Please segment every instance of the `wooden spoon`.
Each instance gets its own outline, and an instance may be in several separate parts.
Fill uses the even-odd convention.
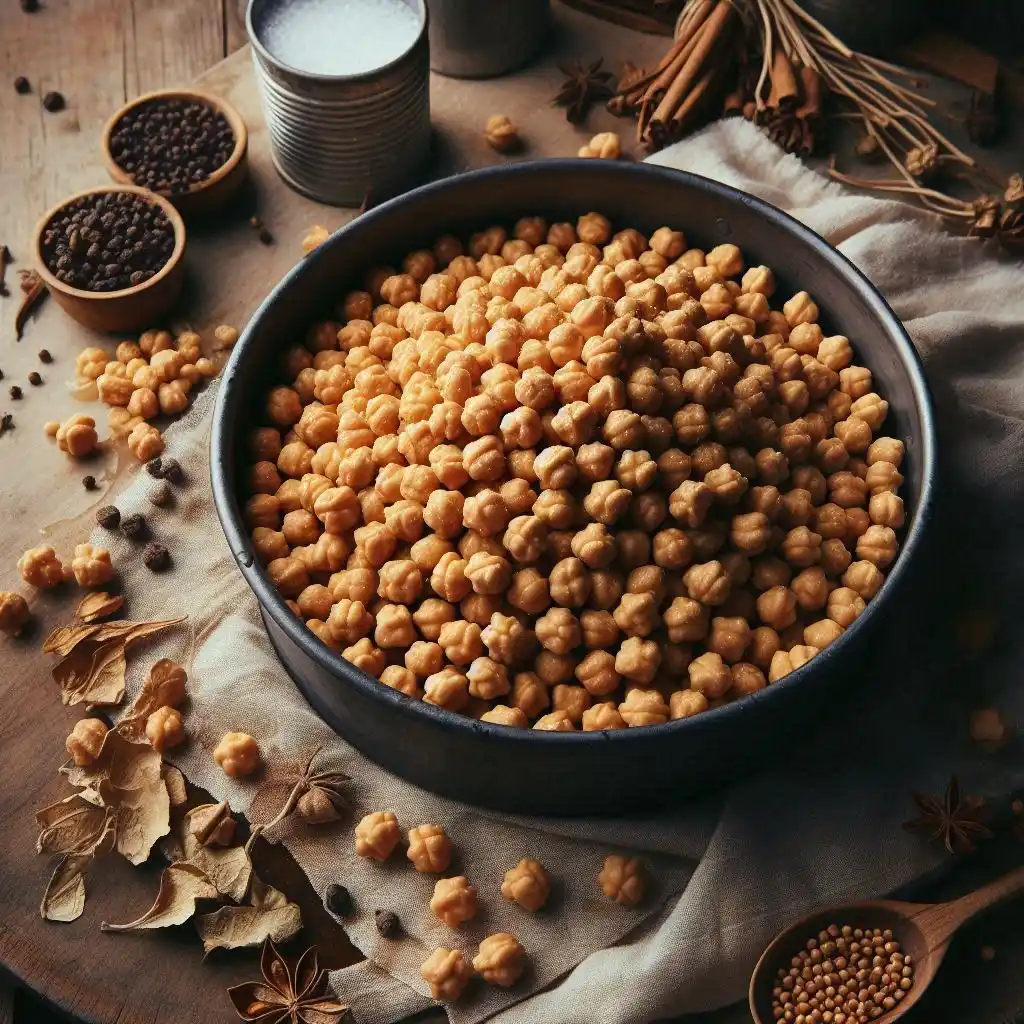
[[[830,925],[850,925],[856,928],[891,930],[903,953],[914,958],[913,986],[897,1006],[876,1019],[872,1024],[890,1024],[900,1018],[917,1003],[933,980],[955,932],[983,910],[1024,890],[1024,867],[1020,867],[980,889],[951,902],[935,904],[913,903],[889,900],[866,901],[823,910],[804,918],[780,933],[765,950],[754,969],[749,986],[749,1007],[755,1024],[776,1024],[772,1014],[772,994],[780,967],[788,969],[792,957],[804,948],[806,941]]]

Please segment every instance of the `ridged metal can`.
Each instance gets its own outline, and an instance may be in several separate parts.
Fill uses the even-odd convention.
[[[466,78],[486,78],[499,76],[523,65],[533,57],[549,37],[549,0],[427,0],[430,13],[431,65],[434,71],[447,76]]]
[[[360,205],[369,191],[377,199],[400,192],[414,181],[428,155],[431,139],[429,96],[429,53],[427,13],[423,0],[403,0],[420,17],[420,31],[407,51],[382,67],[351,75],[329,75],[306,72],[282,63],[267,48],[261,38],[261,25],[274,6],[289,0],[249,0],[246,24],[275,165],[282,178],[294,189],[321,202],[336,205]]]

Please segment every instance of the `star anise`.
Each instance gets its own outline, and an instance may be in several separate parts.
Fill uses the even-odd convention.
[[[980,797],[962,794],[959,780],[954,775],[950,780],[942,800],[922,794],[914,794],[913,799],[920,813],[919,817],[905,822],[903,827],[908,831],[924,837],[931,841],[941,841],[949,853],[953,854],[973,852],[976,841],[994,837],[993,833],[984,823],[985,813],[983,801]]]
[[[270,769],[251,803],[247,814],[256,834],[269,830],[297,811],[304,820],[312,824],[319,824],[338,819],[349,804],[343,789],[351,778],[342,771],[330,769],[314,771],[313,764],[320,752],[319,746],[304,762],[278,763]]]
[[[291,967],[268,937],[264,944],[261,956],[261,971],[264,981],[245,983],[228,989],[228,994],[239,1017],[243,1021],[261,1024],[333,1024],[348,1012],[348,1007],[334,998],[328,987],[327,973],[319,968],[314,948],[307,949]]]
[[[613,72],[601,70],[603,61],[599,59],[586,67],[578,62],[568,65],[559,65],[560,70],[566,75],[566,79],[553,101],[555,105],[566,107],[566,117],[571,124],[579,124],[584,121],[592,105],[596,102],[612,97],[614,76]]]

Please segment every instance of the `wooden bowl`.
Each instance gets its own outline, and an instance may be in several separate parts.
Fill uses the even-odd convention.
[[[33,244],[39,273],[53,298],[69,316],[92,330],[109,333],[138,331],[159,322],[178,298],[184,279],[185,225],[179,213],[167,199],[140,187],[128,185],[111,185],[86,189],[67,198],[46,213],[36,227]],[[135,192],[165,213],[174,230],[175,244],[168,262],[151,278],[139,285],[113,292],[95,292],[72,287],[58,280],[45,264],[42,243],[45,230],[57,213],[71,202],[86,196],[111,192]]]
[[[161,192],[178,210],[186,218],[202,216],[223,207],[242,185],[248,173],[247,160],[248,134],[246,124],[237,110],[227,102],[213,95],[189,89],[170,89],[146,93],[120,108],[107,122],[102,132],[101,141],[104,159],[108,173],[115,182],[132,185],[134,180],[116,161],[112,155],[110,141],[114,128],[125,115],[148,102],[161,99],[178,99],[200,102],[214,108],[225,117],[235,137],[235,147],[227,161],[208,178],[192,186],[184,193],[172,194]]]

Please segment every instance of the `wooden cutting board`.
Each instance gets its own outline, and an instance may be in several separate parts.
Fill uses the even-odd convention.
[[[106,857],[90,871],[85,915],[68,926],[42,922],[37,907],[53,863],[35,854],[33,812],[66,794],[56,770],[64,759],[64,741],[79,713],[63,708],[39,644],[51,627],[69,621],[80,594],[75,587],[35,594],[19,580],[15,564],[22,551],[45,541],[65,556],[91,532],[94,508],[113,499],[140,467],[126,452],[111,447],[95,461],[73,464],[43,435],[43,423],[79,412],[95,415],[105,437],[106,407],[78,402],[69,392],[77,352],[90,344],[114,345],[71,322],[52,302],[31,322],[21,343],[14,342],[13,323],[19,262],[8,270],[13,297],[0,300],[0,411],[14,412],[15,428],[0,439],[0,587],[29,595],[37,621],[36,634],[21,641],[0,640],[0,951],[0,965],[78,1019],[123,1024],[220,1024],[235,1020],[224,987],[258,976],[258,958],[252,950],[202,959],[201,945],[189,926],[157,934],[101,934],[100,920],[130,921],[150,905],[157,888],[159,863],[134,870],[120,858]],[[208,339],[219,322],[242,327],[270,289],[302,254],[301,239],[314,223],[336,229],[350,220],[355,211],[323,207],[288,190],[273,169],[247,47],[210,69],[196,84],[233,102],[250,126],[251,188],[238,207],[218,222],[190,228],[187,257],[188,284],[171,327],[196,329]],[[621,130],[626,142],[634,126],[595,108],[586,129],[572,127],[550,102],[563,79],[558,62],[602,57],[612,71],[626,58],[640,65],[658,60],[666,40],[626,31],[556,5],[551,45],[538,64],[492,82],[432,78],[432,116],[436,132],[434,177],[504,161],[483,142],[483,124],[491,113],[506,113],[521,129],[525,159],[572,155],[598,130]],[[308,928],[300,941],[317,943],[324,966],[339,967],[357,957],[341,930],[326,916],[300,871],[283,850],[264,848],[261,874],[301,903]],[[12,205],[4,213],[4,230],[17,257],[26,253],[31,228],[44,211]],[[91,167],[73,169],[77,188],[105,182],[97,141]],[[261,245],[246,220],[256,210],[277,240],[273,246]],[[87,472],[100,480],[101,490],[86,493],[80,481]],[[41,371],[45,385],[32,389],[25,380],[32,369]],[[16,382],[26,391],[21,402],[10,401],[6,389]],[[45,346],[55,358],[51,365],[41,365],[36,353]],[[90,150],[75,139],[75,156]],[[176,586],[172,572],[159,584]],[[131,594],[124,613],[131,616]]]

